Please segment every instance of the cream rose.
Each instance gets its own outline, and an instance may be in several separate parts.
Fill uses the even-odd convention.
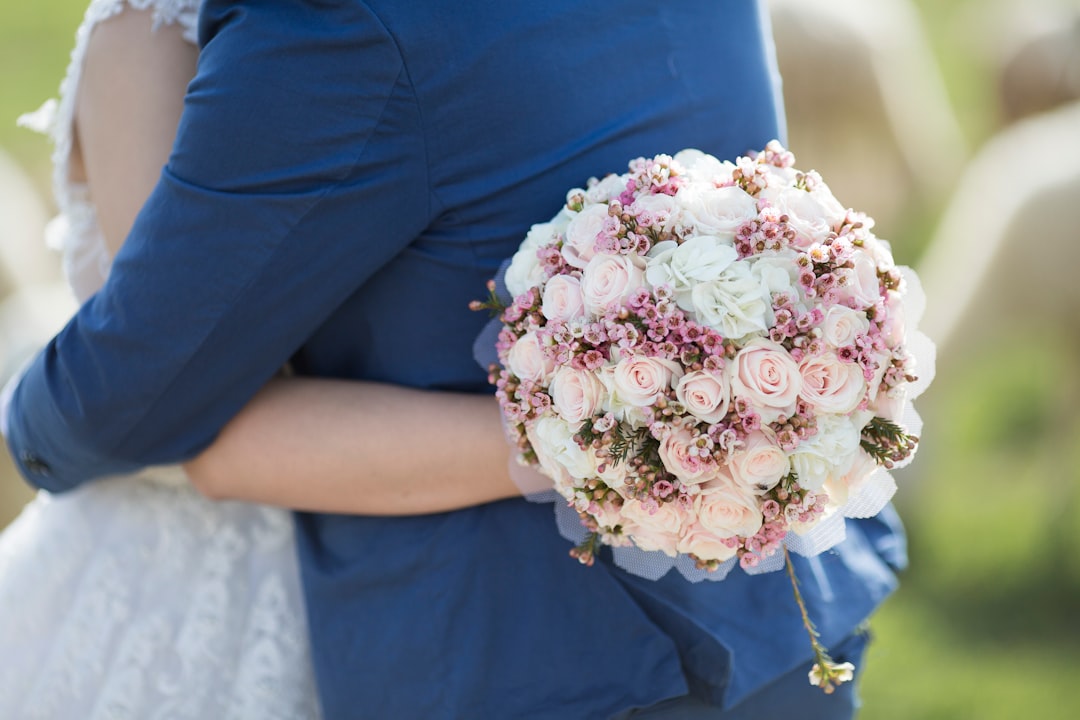
[[[855,410],[866,394],[867,387],[861,366],[856,363],[843,363],[833,352],[827,352],[817,356],[808,356],[799,364],[799,370],[802,380],[801,396],[819,412],[845,415]]]
[[[554,408],[562,419],[571,424],[577,424],[593,416],[599,408],[605,392],[604,386],[593,372],[575,369],[565,366],[560,368],[554,373],[549,386]]]
[[[681,481],[686,484],[697,484],[709,479],[715,468],[713,463],[697,455],[692,435],[687,429],[679,428],[669,433],[661,442],[659,448],[659,456],[665,467]]]
[[[636,546],[643,550],[649,551],[658,550],[670,556],[675,556],[683,518],[681,513],[675,508],[673,503],[663,503],[652,513],[637,500],[628,500],[623,504],[622,513],[626,523],[623,529],[630,534]]]
[[[680,244],[670,241],[658,243],[649,253],[645,275],[650,284],[655,287],[666,284],[672,287],[678,306],[684,310],[690,311],[694,309],[690,293],[696,284],[716,280],[737,258],[737,253],[731,245],[717,237],[700,235],[688,239]]]
[[[752,275],[749,264],[742,261],[735,261],[715,280],[694,285],[691,292],[691,302],[696,319],[719,332],[725,337],[737,341],[756,333],[764,333],[768,330],[766,320],[770,305],[762,292],[760,284]]]
[[[683,224],[691,226],[696,229],[696,234],[716,236],[728,241],[733,241],[735,233],[742,224],[757,217],[757,204],[754,198],[737,186],[713,187],[704,184],[689,187],[682,190],[676,195],[676,199],[683,209]]]
[[[586,310],[593,315],[602,315],[609,306],[623,302],[636,290],[645,284],[644,272],[629,256],[598,255],[591,260],[585,268],[582,279],[582,292]]]
[[[661,395],[665,394],[682,375],[684,371],[678,363],[666,359],[637,356],[631,356],[621,360],[615,365],[611,374],[612,394],[616,396],[621,403],[638,407],[646,407],[652,405]]]
[[[541,311],[548,320],[559,321],[568,321],[581,317],[584,313],[584,305],[580,281],[575,277],[567,275],[555,275],[546,284],[543,291]]]
[[[535,382],[544,382],[549,378],[555,367],[553,360],[544,353],[537,335],[533,332],[529,331],[516,341],[507,354],[507,366],[518,378]]]
[[[717,372],[701,370],[689,372],[681,377],[675,387],[677,399],[691,415],[705,423],[718,423],[728,412],[730,397],[730,369],[726,364],[723,370]]]
[[[867,334],[870,328],[870,322],[865,313],[840,305],[834,305],[826,312],[822,328],[824,341],[835,349],[853,344],[857,336]]]
[[[736,547],[730,547],[724,543],[722,538],[709,531],[699,523],[695,523],[684,528],[678,542],[677,547],[678,552],[692,554],[703,560],[716,560],[722,562],[736,555]]]
[[[763,521],[761,509],[755,496],[731,483],[717,483],[705,489],[694,498],[694,507],[700,526],[720,537],[742,536],[747,537],[752,536],[761,528]]]
[[[776,442],[771,432],[756,431],[749,434],[744,442],[744,446],[730,457],[728,468],[735,483],[742,489],[758,495],[768,492],[789,472],[789,458]]]
[[[597,236],[600,232],[608,215],[608,206],[604,204],[597,204],[588,206],[572,217],[565,231],[565,239],[562,251],[563,256],[567,263],[574,267],[584,268],[595,255],[595,245]]]
[[[750,401],[761,417],[763,423],[773,423],[781,414],[789,417],[794,413],[797,398],[802,388],[802,381],[798,366],[787,351],[775,342],[760,338],[749,341],[734,358],[735,368],[732,378],[732,387],[735,396],[743,397]]]
[[[851,261],[854,267],[837,270],[836,274],[843,278],[845,284],[839,288],[840,294],[843,299],[854,299],[862,309],[873,305],[880,299],[880,287],[876,265],[868,253],[858,250],[853,255]]]

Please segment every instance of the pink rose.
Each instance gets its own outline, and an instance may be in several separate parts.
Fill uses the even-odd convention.
[[[661,442],[659,448],[659,455],[665,467],[681,481],[686,484],[694,484],[706,481],[715,469],[714,464],[709,459],[698,456],[693,434],[684,428],[679,428],[669,433]]]
[[[906,403],[907,394],[903,386],[893,388],[887,391],[879,391],[870,404],[869,408],[875,416],[898,423],[902,418]]]
[[[566,275],[554,275],[545,285],[543,293],[541,311],[548,320],[565,322],[581,317],[584,311],[584,307],[580,282],[577,278]]]
[[[698,521],[702,527],[720,537],[740,536],[745,537],[753,536],[763,524],[762,512],[757,499],[754,495],[731,483],[719,481],[707,487],[703,487],[702,492],[694,498],[694,508],[698,517]]]
[[[802,381],[798,366],[787,351],[780,345],[772,341],[758,338],[750,341],[735,357],[735,371],[731,381],[735,395],[749,400],[761,417],[763,423],[772,423],[782,414],[789,417],[794,413],[797,398],[801,390]]]
[[[562,253],[567,263],[574,267],[584,268],[595,255],[595,245],[597,236],[601,232],[604,222],[608,216],[608,206],[604,204],[594,204],[583,209],[571,219],[565,231],[565,238]]]
[[[824,413],[846,414],[852,412],[864,398],[867,388],[862,368],[858,363],[842,363],[833,352],[827,352],[817,356],[807,356],[800,365],[799,369],[802,379],[802,397],[818,411]]]
[[[609,305],[619,304],[626,299],[636,290],[645,284],[644,271],[628,256],[598,255],[589,261],[584,270],[582,281],[582,289],[586,311],[595,315],[602,315]]]
[[[838,348],[854,344],[856,338],[869,332],[870,324],[865,312],[857,311],[841,305],[834,305],[826,312],[822,328],[824,341],[833,347]]]
[[[593,372],[573,369],[565,366],[557,370],[551,380],[549,388],[555,409],[563,419],[572,424],[579,423],[593,416],[599,407],[605,392],[604,386]]]
[[[507,355],[507,366],[514,375],[523,380],[529,380],[535,382],[542,382],[549,377],[554,370],[554,362],[543,352],[537,335],[531,331],[526,333],[514,343]]]
[[[676,386],[676,397],[689,413],[703,422],[717,423],[727,415],[730,398],[730,371],[726,365],[723,370],[716,372],[702,370],[689,372],[681,378]]]
[[[621,360],[613,367],[611,376],[612,390],[617,397],[618,403],[640,407],[648,407],[672,387],[673,380],[677,381],[683,375],[683,368],[677,363],[665,359],[640,356],[631,356]]]
[[[677,546],[679,552],[692,554],[703,560],[711,560],[724,561],[736,555],[736,547],[730,547],[724,543],[722,538],[714,534],[705,528],[699,523],[695,523],[686,527],[679,539]]]
[[[759,430],[749,434],[744,442],[744,447],[733,453],[729,460],[729,468],[734,482],[742,489],[757,494],[762,494],[772,489],[789,471],[790,464],[787,455],[776,443],[771,431],[767,433]]]
[[[904,342],[905,328],[905,316],[903,298],[899,292],[889,289],[886,293],[885,308],[886,316],[885,322],[882,328],[882,334],[888,348],[895,348]]]

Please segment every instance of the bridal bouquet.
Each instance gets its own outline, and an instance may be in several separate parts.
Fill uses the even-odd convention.
[[[538,468],[579,515],[588,533],[571,553],[589,565],[601,543],[690,559],[699,570],[727,569],[737,563],[750,572],[829,519],[876,514],[893,493],[876,470],[908,461],[918,441],[901,423],[907,387],[915,380],[913,359],[906,346],[905,301],[913,274],[895,267],[888,245],[873,235],[871,218],[841,206],[817,173],[796,171],[793,156],[774,141],[761,152],[727,163],[695,150],[631,161],[628,174],[610,176],[569,192],[566,205],[550,222],[534,226],[506,269],[504,283],[513,300],[504,305],[494,291],[485,306],[499,312],[498,363],[490,368],[505,423],[522,461]]]

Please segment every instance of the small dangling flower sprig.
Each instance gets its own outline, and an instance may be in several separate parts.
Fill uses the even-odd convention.
[[[853,679],[855,666],[850,662],[836,663],[819,640],[819,634],[810,618],[800,590],[788,549],[784,547],[785,562],[792,585],[795,598],[815,656],[815,662],[809,673],[809,680],[811,684],[821,688],[827,694],[831,694],[837,686]]]

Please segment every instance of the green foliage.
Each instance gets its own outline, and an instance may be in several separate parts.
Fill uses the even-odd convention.
[[[3,70],[3,81],[0,85],[0,146],[31,174],[43,195],[47,193],[49,172],[49,145],[41,136],[16,126],[15,121],[19,115],[36,109],[47,99],[56,95],[68,61],[76,30],[89,0],[36,0],[32,2],[4,2],[0,8],[0,66]]]

